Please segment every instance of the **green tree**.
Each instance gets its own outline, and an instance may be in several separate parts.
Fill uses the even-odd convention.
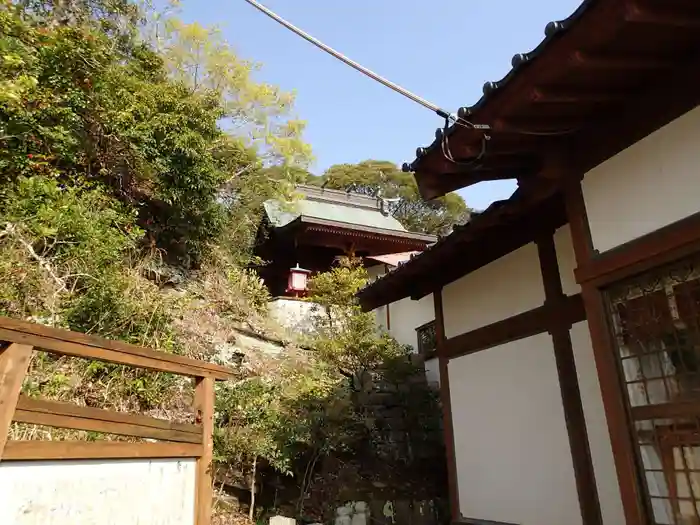
[[[320,178],[310,180],[313,184],[322,185],[328,188],[352,190],[366,195],[400,200],[388,203],[391,213],[410,231],[442,235],[449,235],[454,225],[464,223],[469,217],[470,211],[461,196],[455,193],[430,201],[423,201],[412,173],[404,173],[393,163],[386,161],[367,160],[356,164],[342,164],[331,166]]]
[[[315,360],[307,363],[288,363],[267,377],[255,377],[236,383],[224,383],[218,386],[216,402],[215,458],[221,470],[231,465],[247,468],[249,472],[251,497],[250,518],[254,516],[256,488],[260,467],[271,467],[282,475],[293,477],[298,481],[301,495],[296,510],[302,514],[304,497],[319,458],[337,451],[346,450],[358,437],[358,423],[350,398],[350,393],[337,373],[333,373],[321,362]]]
[[[371,312],[363,312],[354,295],[367,283],[368,275],[360,260],[352,258],[342,258],[337,265],[328,272],[316,275],[309,282],[309,300],[319,306],[314,323],[314,333],[311,337],[310,345],[318,352],[319,358],[336,368],[338,372],[352,381],[353,387],[358,393],[366,387],[369,373],[386,363],[407,355],[407,350],[399,345],[393,338],[377,329],[375,314]]]
[[[198,23],[186,23],[177,17],[177,4],[171,13],[154,20],[157,36],[154,40],[157,47],[161,52],[170,75],[190,88],[193,92],[214,93],[220,99],[223,111],[223,116],[238,136],[249,136],[255,144],[260,146],[258,153],[267,165],[273,163],[288,166],[305,166],[311,158],[311,149],[302,139],[305,123],[292,115],[295,95],[270,84],[256,81],[253,75],[261,68],[260,64],[242,59],[222,36],[219,28],[202,26]]]
[[[13,184],[18,177],[37,176],[60,179],[62,183],[79,185],[86,181],[102,182],[116,198],[138,210],[138,224],[146,233],[146,246],[164,250],[171,261],[188,266],[197,265],[224,233],[230,240],[232,226],[250,209],[252,214],[258,213],[262,202],[251,195],[285,195],[292,187],[283,179],[272,185],[258,168],[270,162],[280,162],[292,169],[298,163],[306,162],[310,149],[301,139],[302,124],[284,117],[292,108],[293,97],[272,86],[253,81],[252,66],[236,57],[217,32],[164,18],[168,30],[163,48],[152,47],[139,30],[142,18],[134,4],[120,0],[94,0],[90,2],[65,2],[55,9],[52,2],[6,4],[0,10],[2,63],[0,67],[0,182]],[[196,53],[179,51],[202,48],[202,61],[196,64],[197,80],[186,75]],[[241,239],[226,244],[239,248],[252,242],[248,227]],[[223,130],[223,121],[240,123],[244,129]],[[239,195],[235,200],[222,198],[222,191]]]

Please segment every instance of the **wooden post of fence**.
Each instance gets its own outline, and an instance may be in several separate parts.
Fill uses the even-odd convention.
[[[6,444],[10,425],[14,415],[22,384],[27,373],[32,351],[32,346],[20,344],[12,344],[0,352],[0,462]]]
[[[211,521],[213,496],[212,485],[213,468],[212,464],[213,460],[214,396],[214,379],[210,377],[196,379],[195,387],[194,406],[198,421],[202,426],[202,454],[197,460],[195,506],[195,525],[210,525]]]

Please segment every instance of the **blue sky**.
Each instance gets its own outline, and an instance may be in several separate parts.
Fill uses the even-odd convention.
[[[529,51],[542,40],[546,23],[567,17],[580,4],[579,0],[317,0],[262,0],[263,4],[299,27],[358,62],[449,111],[474,103],[480,96],[484,81],[501,79],[510,68],[510,60],[515,53]],[[304,138],[312,145],[316,159],[311,171],[319,174],[332,164],[358,162],[366,159],[389,160],[398,164],[413,160],[416,147],[431,143],[435,129],[444,123],[436,115],[362,75],[293,34],[241,0],[184,0],[182,17],[186,20],[218,25],[241,56],[264,64],[257,78],[297,92],[296,113],[309,124]],[[516,186],[510,181],[480,184],[460,191],[468,205],[481,210],[494,200],[507,198]]]

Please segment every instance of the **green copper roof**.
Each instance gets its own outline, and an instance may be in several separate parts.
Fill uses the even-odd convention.
[[[284,203],[272,200],[264,203],[265,210],[271,224],[276,227],[282,227],[300,217],[325,220],[354,225],[404,232],[406,231],[399,221],[387,214],[382,213],[377,199],[343,191],[301,186],[296,189],[305,197],[291,203]]]

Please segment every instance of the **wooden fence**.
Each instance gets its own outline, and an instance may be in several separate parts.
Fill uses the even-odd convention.
[[[196,458],[194,518],[195,525],[209,525],[211,518],[212,492],[211,469],[213,447],[212,440],[214,408],[214,381],[228,379],[232,372],[225,367],[120,342],[16,320],[0,317],[0,461],[101,459],[170,458]],[[78,357],[192,377],[195,385],[194,408],[197,424],[183,424],[136,414],[123,413],[58,402],[33,399],[20,393],[33,350],[40,350],[59,355]],[[76,441],[19,441],[7,440],[11,421],[54,427],[98,432],[151,439],[160,442]]]

